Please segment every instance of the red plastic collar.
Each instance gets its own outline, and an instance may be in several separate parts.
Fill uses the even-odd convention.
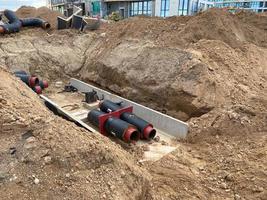
[[[154,129],[152,125],[148,125],[148,126],[144,128],[143,133],[143,135],[142,135],[144,139],[153,139],[154,138],[156,134],[156,130]]]
[[[140,138],[140,134],[137,130],[137,129],[133,127],[129,127],[125,132],[123,138],[125,142],[135,142],[139,140]],[[133,135],[134,134],[136,135]]]

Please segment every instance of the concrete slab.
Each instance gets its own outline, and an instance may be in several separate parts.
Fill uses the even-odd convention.
[[[63,17],[58,16],[57,19],[57,24],[58,22],[57,26],[58,24],[57,28],[58,30],[67,29],[69,28],[71,23],[71,18],[68,22],[67,19],[61,18]]]
[[[83,17],[78,15],[73,15],[72,20],[72,28],[80,30],[84,29],[83,28]]]
[[[41,97],[46,103],[47,104],[48,104],[54,108],[52,109],[56,109],[59,114],[66,117],[70,120],[74,122],[79,124],[85,128],[89,131],[95,133],[97,133],[98,132],[87,124],[82,121],[82,120],[80,119],[84,117],[84,112],[80,114],[83,114],[83,116],[81,117],[77,117],[77,112],[76,115],[74,115],[71,113],[66,111],[66,109],[64,109],[61,107],[56,103],[47,97],[43,96],[45,95],[40,95],[40,99]],[[87,113],[89,112],[87,111],[86,111]]]

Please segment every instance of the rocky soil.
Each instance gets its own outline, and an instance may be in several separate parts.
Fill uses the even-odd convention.
[[[83,33],[69,30],[52,32],[24,30],[17,34],[0,37],[0,60],[5,70],[0,70],[1,82],[0,86],[1,124],[1,154],[0,173],[1,194],[11,197],[21,190],[27,190],[25,198],[40,194],[42,198],[53,194],[57,199],[62,195],[68,199],[80,197],[119,199],[127,199],[126,196],[135,199],[266,199],[267,177],[267,86],[266,82],[267,78],[267,16],[244,12],[232,14],[224,10],[213,9],[192,17],[173,17],[165,19],[138,17],[103,26],[99,31]],[[91,135],[48,112],[37,97],[16,80],[8,72],[17,69],[25,69],[33,73],[37,73],[53,82],[73,76],[107,89],[113,92],[188,122],[190,126],[190,133],[186,140],[179,141],[180,145],[177,150],[154,163],[146,163],[142,166],[138,166],[131,155],[107,139],[100,136]],[[26,132],[32,133],[31,139],[22,139]],[[37,105],[43,112],[35,113]],[[47,156],[54,162],[46,164]],[[61,163],[61,159],[68,160],[66,165]],[[121,173],[126,172],[126,176],[122,178]],[[98,160],[98,154],[104,159]],[[129,196],[131,190],[133,195]]]

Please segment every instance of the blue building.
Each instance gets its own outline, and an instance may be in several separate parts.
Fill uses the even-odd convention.
[[[229,10],[233,10],[234,11],[238,9],[250,10],[251,11],[259,13],[262,12],[267,12],[267,0],[199,0],[198,4],[199,10],[205,10],[211,7],[222,8],[229,8]]]
[[[139,15],[155,16],[164,17],[180,15],[190,15],[197,12],[197,3],[192,0],[48,0],[47,4],[51,9],[60,11],[65,14],[70,12],[67,10],[74,4],[82,6],[85,14],[88,15],[101,15],[99,16],[104,17],[114,12],[118,12],[124,18]]]

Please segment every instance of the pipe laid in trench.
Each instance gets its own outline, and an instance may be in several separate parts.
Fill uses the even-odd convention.
[[[19,78],[30,87],[32,88],[39,85],[39,79],[36,77],[28,75],[22,74],[15,74],[17,78],[18,77]]]
[[[44,80],[39,80],[39,83],[38,83],[42,90],[43,89],[48,88],[49,84],[48,85],[48,81]],[[26,71],[22,70],[17,70],[19,71],[15,71],[14,73],[16,76],[19,75],[29,75]],[[33,74],[32,77],[35,77]]]
[[[117,118],[109,117],[106,121],[104,125],[104,128],[106,132],[115,136],[121,139],[126,142],[133,142],[138,141],[140,137],[140,133],[139,132],[135,127],[128,123],[122,120]],[[99,127],[99,118],[101,115],[105,115],[106,113],[103,112],[96,109],[89,112],[87,117],[90,122],[96,126]]]
[[[36,86],[31,89],[38,94],[42,94],[42,88],[40,86]]]
[[[19,32],[21,27],[41,27],[44,29],[49,29],[51,26],[48,22],[42,19],[38,18],[31,18],[19,19],[13,11],[9,10],[5,10],[4,13],[5,17],[9,20],[9,23],[8,24],[0,25],[0,33],[5,33],[3,34]]]
[[[137,127],[138,129],[141,133],[141,138],[151,140],[149,139],[153,139],[156,135],[156,131],[153,127],[153,125],[141,118],[132,113],[126,112],[121,114],[120,119],[121,119]],[[99,105],[100,110],[107,113],[116,111],[122,108],[121,106],[113,102],[108,100],[103,100]]]

